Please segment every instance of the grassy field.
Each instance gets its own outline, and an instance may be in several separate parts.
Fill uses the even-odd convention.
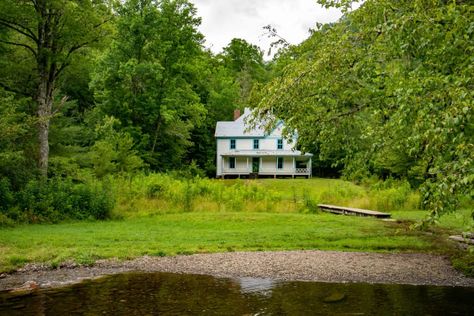
[[[72,259],[80,263],[92,263],[95,259],[115,257],[125,259],[143,255],[163,256],[167,255],[248,250],[253,251],[303,249],[317,249],[359,251],[444,251],[443,246],[435,243],[424,234],[406,229],[398,224],[367,218],[346,217],[328,214],[283,214],[261,213],[198,213],[169,214],[118,221],[96,222],[85,222],[51,225],[28,225],[1,230],[0,241],[2,255],[0,259],[0,270],[9,270],[30,262],[49,262],[53,267],[64,261]]]
[[[275,179],[251,180],[221,180],[207,179],[179,180],[168,175],[156,174],[138,176],[132,179],[115,178],[111,181],[112,189],[118,200],[116,212],[119,216],[132,217],[154,214],[160,214],[179,211],[212,211],[216,212],[231,211],[263,212],[286,213],[292,212],[305,213],[318,211],[317,203],[334,204],[379,210],[383,212],[398,210],[410,211],[415,210],[419,207],[420,201],[419,195],[411,190],[409,184],[405,182],[390,181],[365,187],[356,185],[350,182],[336,179]]]
[[[150,195],[150,184],[145,184],[139,190],[138,183],[129,182],[128,190],[118,203],[115,219],[101,222],[79,222],[55,224],[25,225],[0,229],[0,271],[10,271],[30,262],[43,262],[55,267],[68,260],[89,265],[99,258],[113,258],[128,259],[143,255],[159,256],[211,252],[309,249],[392,252],[423,252],[446,253],[453,251],[453,247],[445,241],[448,233],[455,231],[461,231],[473,226],[469,209],[443,218],[435,233],[409,229],[412,221],[423,218],[427,212],[408,208],[416,199],[416,193],[403,189],[404,194],[413,200],[408,203],[404,201],[396,202],[400,197],[388,195],[387,190],[392,190],[392,195],[402,195],[396,188],[383,188],[378,192],[339,180],[312,179],[308,180],[266,180],[249,182],[208,180],[202,186],[207,187],[187,197],[177,194],[174,199],[162,183],[159,189],[160,194]],[[391,209],[394,218],[400,221],[390,222],[369,218],[341,216],[318,212],[314,209],[315,203],[322,202],[351,206],[373,205],[378,202],[377,193],[386,196],[385,205],[399,205],[399,209]],[[248,208],[237,207],[236,202],[244,203]],[[213,185],[222,191],[216,195]],[[180,198],[190,198],[187,202],[180,202]],[[234,200],[231,193],[241,196]],[[185,184],[188,189],[194,184]],[[266,191],[271,198],[265,198]],[[216,206],[220,199],[222,205]]]

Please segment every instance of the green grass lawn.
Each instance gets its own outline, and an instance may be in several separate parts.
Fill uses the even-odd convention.
[[[432,237],[420,232],[408,230],[405,225],[368,218],[353,217],[328,214],[286,214],[237,212],[231,213],[205,213],[190,213],[168,214],[117,221],[64,223],[53,225],[27,225],[0,230],[0,271],[7,271],[21,266],[28,262],[46,262],[54,266],[67,260],[73,260],[80,263],[91,263],[97,259],[114,257],[125,259],[145,255],[162,256],[166,255],[214,252],[312,249],[359,251],[388,251],[441,252],[445,250],[445,245],[436,242]]]
[[[119,198],[114,215],[116,220],[33,225],[21,225],[9,228],[0,228],[0,271],[10,271],[30,262],[41,262],[56,266],[65,261],[71,260],[80,263],[89,264],[100,258],[111,258],[128,259],[144,255],[160,256],[182,254],[218,252],[310,249],[355,251],[452,253],[454,245],[447,242],[447,235],[469,230],[474,227],[470,208],[443,217],[438,225],[427,232],[409,229],[414,222],[426,217],[428,212],[416,209],[419,201],[418,194],[402,184],[386,188],[371,189],[342,180],[330,179],[273,179],[252,181],[238,180],[227,181],[202,179],[194,181],[190,190],[186,191],[187,184],[159,174],[139,178],[115,185]],[[318,212],[317,203],[324,203],[389,211],[397,222],[390,222],[369,218],[342,216]],[[191,194],[190,204],[192,211],[186,211],[185,194]]]

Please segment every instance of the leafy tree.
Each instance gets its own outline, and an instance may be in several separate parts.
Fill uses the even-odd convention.
[[[25,105],[28,104],[28,99],[16,99],[14,94],[6,91],[0,88],[0,176],[3,180],[3,184],[8,183],[12,185],[14,189],[17,189],[26,183],[30,177],[34,176],[34,170],[28,167],[34,162],[31,158],[31,144],[30,139],[32,132],[33,122],[32,118],[23,112]]]
[[[223,53],[218,56],[222,61],[223,65],[234,73],[236,80],[240,87],[240,97],[239,106],[242,108],[248,105],[248,103],[252,89],[255,83],[264,82],[268,79],[268,73],[263,58],[263,52],[255,45],[253,45],[242,39],[235,38],[223,49]]]
[[[199,76],[195,80],[195,89],[199,95],[201,101],[206,109],[206,116],[201,125],[194,128],[192,132],[191,139],[193,146],[189,147],[186,159],[188,163],[193,161],[210,177],[215,177],[216,141],[214,137],[216,121],[233,120],[233,112],[239,102],[239,96],[240,88],[238,84],[235,80],[235,74],[222,64],[220,60],[209,53],[204,53],[197,64]]]
[[[10,91],[23,95],[31,97],[34,103],[31,110],[35,112],[37,118],[38,140],[38,165],[42,175],[47,176],[49,153],[49,128],[51,119],[66,99],[58,100],[58,90],[61,84],[59,80],[66,69],[70,64],[74,55],[81,50],[98,42],[105,32],[104,24],[110,18],[107,7],[102,1],[52,0],[21,0],[11,1],[1,0],[0,5],[0,27],[1,31],[0,45],[10,47],[6,63],[10,63],[3,70],[0,85]]]
[[[472,4],[462,1],[420,0],[408,1],[369,0],[359,9],[346,15],[337,24],[325,26],[315,32],[304,44],[308,49],[282,70],[281,75],[260,92],[259,117],[270,115],[286,121],[289,127],[287,133],[298,132],[302,149],[309,150],[317,146],[321,158],[336,157],[334,163],[344,166],[346,176],[357,180],[372,174],[408,178],[413,185],[421,185],[425,207],[431,211],[432,219],[457,208],[460,196],[472,195],[474,184],[474,143],[473,102],[474,46],[472,22]],[[319,1],[326,5],[349,5],[354,1]],[[268,121],[269,128],[276,122]]]
[[[93,85],[100,108],[104,113],[120,120],[124,131],[130,134],[138,145],[142,158],[155,170],[165,170],[179,167],[188,147],[192,144],[190,140],[192,129],[200,124],[205,114],[205,109],[194,86],[195,79],[198,75],[196,64],[202,52],[202,36],[197,30],[200,20],[195,17],[196,10],[189,2],[182,0],[165,0],[161,1],[143,0],[131,0],[126,2],[117,9],[117,34],[110,48],[100,60],[94,76]]]
[[[130,174],[139,169],[143,166],[143,162],[138,155],[137,151],[133,149],[133,139],[128,133],[116,131],[116,129],[119,122],[112,117],[105,117],[102,123],[96,127],[95,132],[97,136],[97,140],[92,147],[90,152],[91,160],[95,174],[99,177],[102,177],[108,174],[119,173]]]

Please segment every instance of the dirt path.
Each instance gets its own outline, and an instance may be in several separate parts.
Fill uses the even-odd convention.
[[[54,287],[104,275],[131,271],[184,273],[212,275],[219,277],[247,277],[268,278],[291,281],[350,282],[377,283],[390,283],[424,285],[468,286],[474,287],[474,279],[465,277],[453,269],[447,259],[441,256],[422,254],[389,254],[327,251],[282,251],[280,252],[237,252],[168,257],[141,257],[134,260],[121,262],[113,260],[105,260],[97,262],[93,267],[68,267],[52,270],[39,266],[31,265],[13,274],[3,275],[0,279],[0,290],[16,288],[28,281],[34,281],[41,287]]]

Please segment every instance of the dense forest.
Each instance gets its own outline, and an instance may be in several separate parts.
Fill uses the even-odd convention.
[[[300,149],[315,153],[314,168],[325,174],[336,174],[355,181],[371,178],[404,180],[422,192],[423,207],[431,212],[432,219],[456,209],[462,198],[472,198],[474,187],[474,37],[474,5],[469,0],[367,0],[358,10],[349,11],[352,1],[319,1],[322,5],[339,7],[346,13],[338,23],[317,26],[301,45],[288,45],[271,26],[267,28],[279,50],[272,61],[264,61],[263,52],[256,46],[241,39],[233,39],[220,54],[214,54],[204,47],[204,37],[198,30],[200,19],[193,4],[186,0],[129,0],[125,1],[57,0],[0,0],[0,222],[33,222],[62,218],[56,214],[68,213],[67,218],[105,218],[112,202],[107,193],[109,176],[132,177],[135,173],[173,172],[178,176],[214,177],[215,173],[215,122],[231,119],[234,108],[254,107],[258,118],[270,118],[267,128],[282,118],[287,124],[287,136],[298,133]]]

